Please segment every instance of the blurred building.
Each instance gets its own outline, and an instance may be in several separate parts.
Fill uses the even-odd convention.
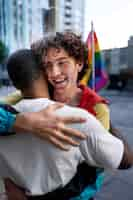
[[[133,85],[128,83],[130,83],[132,82],[131,79],[133,79],[133,36],[131,36],[128,41],[128,45],[127,47],[110,49],[106,50],[103,50],[102,53],[104,59],[105,65],[107,69],[110,79],[110,83],[109,88],[118,89],[123,89],[127,84],[129,85]]]
[[[44,33],[49,32],[61,31],[68,30],[72,30],[81,34],[82,34],[84,27],[84,0],[46,0],[0,0],[0,38],[9,48],[10,52],[11,52],[19,48],[25,47],[29,47],[32,42],[42,37]]]
[[[0,0],[0,38],[9,48],[10,52],[15,50],[16,49],[24,47],[29,47],[31,42],[39,38],[43,35],[44,29],[43,24],[43,16],[45,9],[47,12],[48,8],[48,0]]]
[[[133,70],[133,36],[131,36],[128,41],[128,67]]]
[[[67,31],[71,30],[82,35],[83,34],[84,26],[85,7],[85,1],[83,0],[50,0],[49,3],[49,4],[51,11],[51,21],[53,26],[50,28],[52,28],[51,31]]]

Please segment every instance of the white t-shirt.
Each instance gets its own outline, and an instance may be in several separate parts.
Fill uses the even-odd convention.
[[[66,185],[72,178],[75,174],[79,163],[84,160],[90,165],[99,167],[106,168],[114,169],[118,167],[121,161],[123,155],[124,147],[122,142],[107,132],[96,118],[84,110],[78,108],[74,108],[69,106],[64,106],[64,107],[56,111],[57,115],[64,116],[81,116],[86,118],[86,123],[68,125],[71,127],[77,129],[82,132],[88,135],[87,139],[81,141],[79,147],[71,147],[69,151],[63,151],[59,149],[50,143],[39,138],[32,134],[28,134],[24,133],[1,138],[0,141],[0,177],[7,177],[11,178],[14,182],[22,187],[26,188],[30,195],[39,195],[44,194],[53,190],[59,187]],[[38,99],[23,100],[14,107],[19,111],[24,112],[38,111],[55,102],[45,98],[40,98]]]

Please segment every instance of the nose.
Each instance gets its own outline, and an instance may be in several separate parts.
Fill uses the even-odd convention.
[[[52,68],[51,69],[50,77],[54,78],[61,74],[60,67],[59,69],[58,65],[54,64]]]

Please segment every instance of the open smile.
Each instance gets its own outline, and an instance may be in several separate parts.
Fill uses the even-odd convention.
[[[63,79],[53,80],[53,85],[55,89],[64,89],[66,86],[68,82],[68,79],[67,78]]]

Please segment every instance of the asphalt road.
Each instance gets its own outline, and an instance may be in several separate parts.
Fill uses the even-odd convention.
[[[105,96],[110,100],[110,102],[111,120],[115,126],[116,127],[120,129],[125,138],[131,146],[133,150],[133,92],[122,92],[110,91],[106,91],[101,94]],[[121,170],[109,173],[108,171],[106,174],[105,181],[102,188],[97,195],[97,196],[96,200],[133,200],[133,168],[129,170]]]

